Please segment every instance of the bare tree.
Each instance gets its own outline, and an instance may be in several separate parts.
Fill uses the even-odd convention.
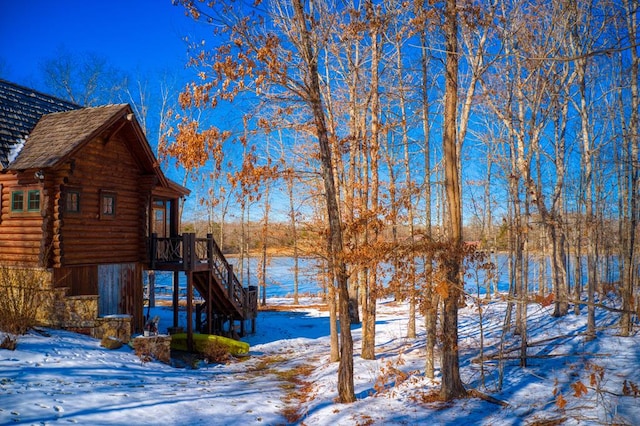
[[[116,102],[127,86],[127,79],[124,73],[109,65],[107,59],[94,53],[73,54],[61,48],[54,58],[45,60],[41,65],[46,87],[51,90],[52,94],[82,106],[94,106]]]
[[[338,375],[338,393],[341,402],[355,402],[355,396],[353,380],[353,345],[350,327],[349,314],[349,297],[347,271],[344,261],[340,259],[343,249],[342,227],[333,172],[333,165],[325,114],[322,102],[318,71],[317,55],[314,50],[308,25],[302,2],[298,0],[294,0],[293,5],[295,24],[300,39],[299,52],[306,67],[304,71],[307,91],[305,99],[311,109],[315,124],[320,152],[321,166],[325,192],[331,249],[330,254],[330,268],[334,273],[338,288],[338,300],[340,323],[340,363]]]
[[[626,227],[622,231],[627,235],[624,235],[623,256],[622,293],[623,311],[620,324],[621,334],[625,336],[630,335],[632,327],[631,314],[635,293],[640,287],[638,283],[638,241],[637,231],[640,218],[640,124],[640,98],[639,89],[640,61],[637,45],[630,48],[631,62],[629,68],[629,84],[630,98],[628,128],[624,135],[624,142],[627,147],[626,151],[629,155],[628,180],[624,193],[629,201],[623,217]],[[624,11],[627,35],[627,40],[638,40],[638,26],[639,4],[637,0],[623,0]],[[625,111],[621,111],[622,116]]]
[[[421,24],[418,29],[420,36],[420,107],[423,141],[424,172],[423,181],[425,210],[424,214],[426,238],[432,239],[432,195],[431,176],[432,172],[431,163],[431,141],[430,134],[431,130],[430,99],[429,94],[431,85],[429,71],[430,55],[428,51],[428,34],[430,11],[426,2],[416,7],[416,22]],[[426,336],[425,375],[432,380],[435,376],[435,349],[437,338],[437,317],[439,301],[439,295],[434,291],[432,278],[433,260],[430,256],[423,256],[424,277],[422,301]]]
[[[447,238],[451,248],[445,261],[447,288],[443,311],[441,373],[442,371],[441,397],[446,400],[450,400],[465,395],[466,391],[461,380],[459,370],[458,335],[458,302],[462,289],[460,273],[462,257],[462,214],[456,131],[457,113],[458,63],[458,45],[457,41],[458,19],[456,0],[447,0],[445,5],[444,18],[446,55],[445,92],[443,131],[443,152],[445,172],[445,184],[448,214],[445,226],[447,233]]]

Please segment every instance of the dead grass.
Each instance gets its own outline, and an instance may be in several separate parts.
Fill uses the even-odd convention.
[[[16,336],[6,335],[2,341],[0,343],[0,349],[5,349],[13,351],[16,349],[17,345],[17,340]]]
[[[259,306],[258,309],[259,311],[272,312],[280,312],[295,311],[295,309],[302,309],[300,308],[309,309],[316,309],[320,311],[328,311],[329,309],[328,304],[311,304],[301,305],[287,304],[285,305],[273,305]]]
[[[248,368],[248,372],[265,373],[274,373],[274,365],[287,361],[286,357],[282,355],[274,355],[262,358],[258,361],[251,367]]]
[[[215,363],[223,364],[229,362],[232,356],[229,351],[228,347],[216,341],[211,341],[206,343],[202,354],[205,358],[206,362],[210,364]]]
[[[248,367],[247,374],[256,374],[260,375],[269,374],[274,376],[280,383],[278,386],[286,393],[282,399],[285,405],[280,412],[286,420],[286,424],[295,424],[299,423],[303,415],[301,408],[303,404],[313,398],[313,384],[305,379],[315,370],[312,359],[309,364],[301,364],[289,369],[278,369],[280,365],[290,360],[290,357],[285,354],[277,354],[263,357],[255,362],[252,366]]]
[[[301,408],[305,402],[309,401],[313,396],[313,384],[305,379],[314,371],[315,367],[310,364],[301,364],[291,369],[278,371],[276,373],[277,377],[283,382],[280,386],[286,393],[282,401],[287,405],[282,409],[282,413],[288,424],[298,423],[301,419],[303,415]]]
[[[0,270],[0,330],[13,334],[19,335],[23,334],[36,325],[36,321],[39,307],[41,294],[48,277],[46,271],[42,270],[23,267],[10,267],[2,266]]]

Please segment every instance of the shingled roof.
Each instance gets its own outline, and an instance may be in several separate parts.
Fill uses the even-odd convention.
[[[54,113],[43,116],[29,135],[20,154],[7,168],[13,170],[53,167],[77,149],[84,142],[97,136],[119,119],[123,118],[126,114],[131,112],[127,104],[116,104]]]
[[[20,148],[24,141],[41,117],[46,114],[76,109],[80,108],[80,106],[7,81],[0,79],[0,170],[8,166],[10,153]]]

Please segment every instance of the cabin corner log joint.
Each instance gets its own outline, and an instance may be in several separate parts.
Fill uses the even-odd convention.
[[[209,334],[228,335],[232,337],[245,335],[248,331],[245,322],[250,321],[251,325],[250,332],[255,334],[255,322],[257,315],[257,287],[243,287],[234,273],[233,265],[228,262],[211,234],[199,239],[192,232],[173,237],[160,237],[156,234],[152,235],[150,243],[150,269],[185,273],[187,282],[187,318],[193,317],[193,289],[197,290],[203,301],[195,307],[197,331]],[[174,281],[174,295],[178,292]],[[186,326],[190,328],[190,321]],[[174,301],[174,310],[177,305]]]

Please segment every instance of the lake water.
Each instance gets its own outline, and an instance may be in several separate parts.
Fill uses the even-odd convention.
[[[275,257],[270,259],[266,269],[266,297],[292,297],[294,288],[294,259],[290,257]],[[298,290],[300,295],[315,295],[324,293],[325,289],[318,284],[322,281],[318,278],[318,261],[310,258],[299,258],[299,267]],[[498,255],[495,260],[498,278],[497,282],[499,292],[508,292],[508,270],[507,255]],[[259,262],[257,258],[251,258],[248,269],[245,261],[243,277],[243,286],[258,285],[258,273]],[[481,270],[477,275],[471,271],[465,279],[465,290],[471,294],[477,294],[478,290],[477,282],[480,282],[480,294],[484,296],[484,274]],[[172,273],[156,272],[156,293],[161,296],[171,294],[172,282]],[[181,293],[186,293],[186,278],[184,274],[180,274],[180,283]],[[233,264],[237,275],[239,279],[241,275],[237,266],[237,259],[232,258],[228,261]],[[531,278],[537,280],[537,267],[531,266]]]

